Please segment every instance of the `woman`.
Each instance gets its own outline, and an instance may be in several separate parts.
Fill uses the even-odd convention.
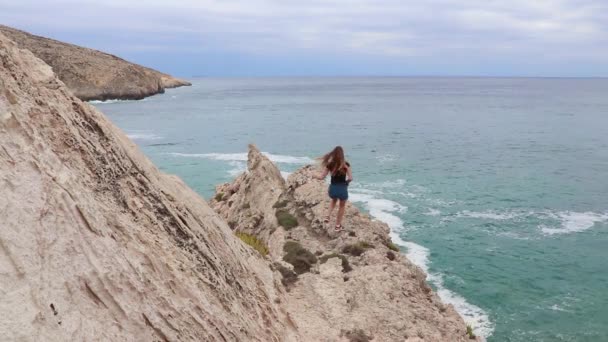
[[[337,146],[330,152],[324,155],[321,159],[321,164],[324,169],[323,173],[314,177],[320,180],[324,180],[328,174],[331,174],[331,183],[328,190],[328,194],[331,199],[328,213],[324,220],[325,224],[330,222],[330,218],[337,201],[339,200],[339,206],[335,229],[337,231],[343,231],[342,222],[348,197],[348,185],[352,180],[352,171],[349,163],[345,160],[343,147]]]

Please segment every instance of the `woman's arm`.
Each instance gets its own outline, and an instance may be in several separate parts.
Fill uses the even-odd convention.
[[[324,171],[320,174],[314,174],[313,177],[319,180],[324,180],[327,176],[329,172],[330,171],[326,168],[324,168]]]
[[[350,166],[350,165],[348,165],[347,170],[347,180],[345,181],[350,182],[353,180],[352,172],[352,170]]]

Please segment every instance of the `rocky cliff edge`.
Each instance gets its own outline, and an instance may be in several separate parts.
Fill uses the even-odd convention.
[[[283,287],[265,260],[239,241],[223,220],[195,193],[176,177],[160,173],[128,138],[96,109],[76,98],[45,63],[0,34],[0,318],[0,334],[2,341],[291,341],[299,339],[285,309],[280,305]]]
[[[320,220],[326,203],[324,183],[310,178],[314,168],[310,166],[293,173],[286,183],[275,166],[252,145],[249,152],[248,171],[230,184],[221,185],[213,204],[219,215],[203,200],[176,177],[162,174],[117,127],[92,106],[78,100],[44,62],[0,34],[0,217],[0,335],[7,341],[466,341],[465,324],[451,306],[443,305],[426,283],[424,273],[391,248],[387,225],[374,221],[349,204],[346,215],[346,233],[328,232]],[[255,247],[257,251],[241,242],[234,234]]]
[[[219,185],[211,205],[228,222],[232,229],[245,237],[255,237],[268,247],[268,258],[283,275],[283,281],[288,290],[284,304],[305,341],[467,341],[466,325],[451,305],[445,305],[427,284],[424,272],[407,259],[390,240],[388,225],[371,219],[349,203],[346,209],[344,224],[346,231],[336,232],[322,221],[328,205],[325,182],[313,179],[312,174],[320,172],[313,166],[307,166],[290,175],[285,182],[276,166],[252,144],[248,154],[248,171],[240,175],[234,182]]]

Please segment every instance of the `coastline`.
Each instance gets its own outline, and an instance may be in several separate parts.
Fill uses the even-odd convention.
[[[44,37],[31,34],[27,32],[6,26],[0,24],[0,32],[12,40],[21,48],[29,50],[36,56],[52,67],[54,72],[63,83],[80,99],[84,101],[133,100],[140,100],[153,95],[164,93],[165,89],[187,86],[191,86],[190,82],[143,66],[132,63],[114,55]]]
[[[388,225],[381,221],[372,219],[351,204],[347,205],[345,220],[346,232],[338,233],[326,229],[322,221],[325,204],[325,183],[310,179],[315,167],[305,166],[288,175],[286,181],[276,166],[254,146],[250,146],[248,156],[248,169],[232,182],[218,185],[210,204],[237,234],[256,237],[267,245],[269,258],[276,267],[290,269],[297,273],[283,272],[283,280],[291,278],[286,300],[291,314],[299,322],[306,322],[304,331],[311,331],[308,340],[319,340],[320,336],[313,332],[319,329],[329,336],[352,330],[353,321],[359,322],[355,325],[368,335],[381,340],[397,340],[401,337],[438,341],[449,340],[454,341],[467,340],[466,327],[461,317],[450,304],[442,302],[426,282],[427,274],[401,253],[391,240],[392,233]],[[318,260],[307,265],[305,271],[299,270],[300,264],[290,264],[283,247],[294,243],[316,255]],[[284,228],[278,214],[292,215],[297,221],[296,226]],[[351,254],[352,246],[363,246],[361,250]],[[300,308],[311,305],[316,309],[305,311]],[[333,322],[330,327],[317,316]],[[423,322],[408,317],[421,317]],[[363,308],[372,308],[373,315]],[[427,300],[429,305],[419,305]],[[345,306],[343,300],[351,304]]]
[[[438,295],[444,303],[453,305],[459,314],[473,329],[477,336],[487,338],[492,335],[495,327],[494,323],[489,319],[488,313],[479,307],[471,303],[463,296],[456,291],[447,288],[444,284],[444,274],[431,271],[430,266],[431,260],[429,260],[431,251],[425,247],[410,241],[403,240],[400,235],[406,228],[401,214],[408,210],[395,199],[388,199],[382,191],[370,189],[363,184],[356,183],[351,186],[349,199],[361,212],[387,225],[390,229],[389,235],[394,243],[404,248],[400,252],[426,273],[427,282],[435,288]],[[222,171],[227,173],[227,182],[233,182],[236,177],[248,172],[247,167],[248,153],[188,153],[166,152],[166,154],[177,158],[200,159],[223,162],[231,167],[227,169],[221,168]],[[303,165],[315,162],[310,157],[289,155],[274,154],[266,152],[260,152],[277,166],[284,180],[288,181],[289,176],[298,171],[293,169],[296,165],[298,170]],[[206,198],[213,198],[220,190],[216,189],[215,195],[211,193],[205,194]],[[398,180],[396,184],[403,184],[403,180]],[[290,171],[283,171],[286,166]],[[383,184],[383,188],[389,184]]]
[[[351,207],[348,218],[371,229],[360,230],[357,237],[370,245],[355,244],[352,236],[334,240],[336,249],[349,246],[352,257],[319,254],[313,272],[301,272],[302,254],[295,257],[299,279],[292,283],[284,277],[292,273],[286,263],[270,261],[240,241],[231,228],[235,221],[221,219],[206,202],[177,177],[164,174],[138,149],[137,145],[100,112],[74,97],[48,65],[0,34],[0,58],[7,69],[0,69],[0,80],[5,87],[0,96],[0,137],[4,148],[0,150],[0,174],[6,194],[0,200],[5,219],[0,240],[2,260],[8,271],[0,280],[1,287],[10,289],[0,307],[7,320],[0,327],[1,334],[9,339],[50,340],[156,340],[339,341],[368,339],[419,341],[468,341],[465,324],[451,306],[443,305],[425,281],[425,274],[401,255],[392,252],[387,226],[373,221]],[[243,195],[255,198],[249,207],[272,210],[280,192],[272,186],[286,187],[280,171],[263,155],[252,150],[248,158],[249,170],[255,170],[259,181],[242,186]],[[289,191],[284,194],[293,201],[287,204],[303,221],[315,213],[315,197],[321,194],[304,171],[289,175]],[[307,228],[287,232],[279,227],[269,234],[271,256],[302,241],[306,248],[332,246],[333,241],[305,240]],[[248,216],[244,206],[234,206],[241,217],[276,224],[274,217]],[[350,258],[352,269],[343,263]],[[313,227],[319,221],[312,216]]]
[[[401,251],[410,261],[421,269],[426,275],[426,281],[435,287],[437,294],[444,303],[452,305],[466,323],[472,327],[475,334],[485,340],[493,334],[494,328],[494,323],[489,319],[488,315],[484,310],[477,306],[468,302],[466,298],[455,292],[445,287],[443,283],[443,274],[432,272],[429,265],[430,263],[429,256],[431,252],[429,249],[415,242],[403,240],[399,234],[405,229],[404,223],[396,214],[400,209],[399,204],[383,198],[376,198],[368,199],[353,190],[352,203],[360,203],[369,213],[371,217],[386,224],[390,229],[389,235],[393,242],[397,245],[406,249],[406,251]],[[385,208],[377,209],[369,208],[370,202],[381,201],[387,203],[390,210]]]

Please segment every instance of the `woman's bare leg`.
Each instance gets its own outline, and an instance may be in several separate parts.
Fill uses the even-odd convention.
[[[337,226],[341,226],[343,218],[345,211],[346,200],[340,200],[336,224]]]
[[[328,219],[328,222],[334,209],[337,201],[337,199],[331,199],[331,200],[328,213],[326,217],[327,221]]]

